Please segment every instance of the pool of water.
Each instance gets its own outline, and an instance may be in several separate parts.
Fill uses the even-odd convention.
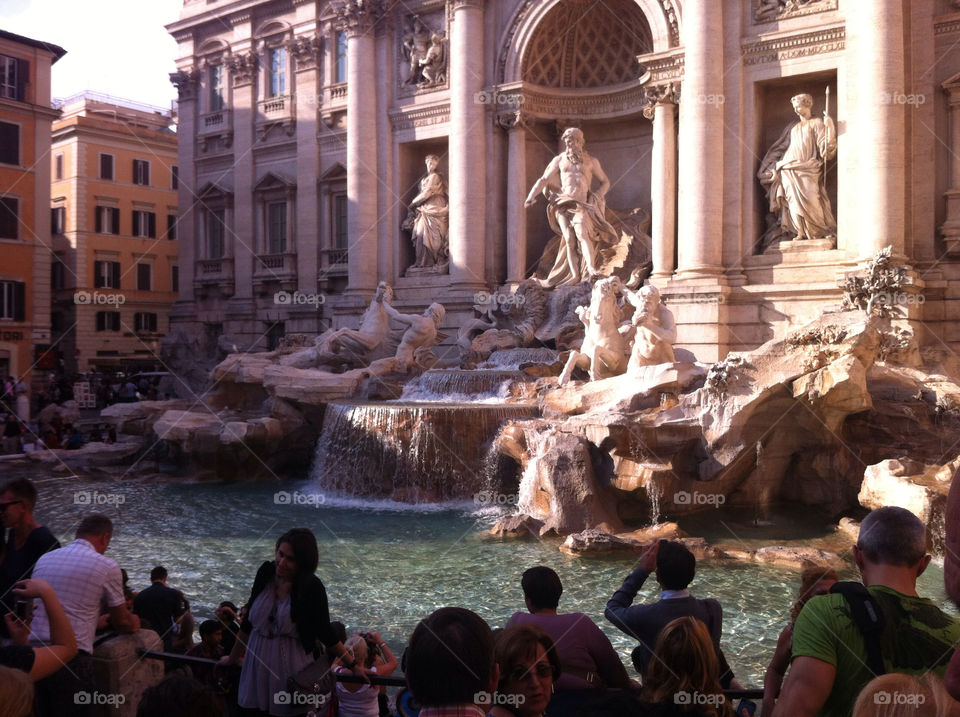
[[[417,621],[438,607],[456,604],[474,609],[494,627],[502,626],[513,612],[524,609],[519,580],[524,569],[541,563],[556,569],[566,587],[559,608],[563,612],[581,611],[593,617],[612,641],[632,675],[629,655],[634,643],[603,620],[604,605],[636,562],[636,556],[574,558],[557,551],[559,540],[499,541],[484,534],[496,517],[489,512],[477,513],[473,504],[420,507],[332,498],[306,482],[280,485],[117,482],[112,483],[53,479],[36,481],[41,494],[36,515],[64,542],[71,540],[79,517],[95,508],[113,518],[117,528],[107,554],[128,571],[133,589],[146,588],[150,569],[160,563],[170,571],[169,584],[186,592],[197,620],[207,619],[221,599],[244,603],[259,563],[272,558],[275,539],[288,528],[305,526],[314,530],[320,545],[319,575],[327,588],[332,618],[342,620],[349,630],[379,630],[398,654]],[[698,597],[718,597],[724,608],[723,648],[743,685],[759,686],[797,588],[797,571],[755,564],[702,562],[691,590]],[[711,540],[734,544],[778,543],[749,528],[747,517],[734,514],[719,518],[698,517],[691,525],[712,531]],[[942,568],[933,564],[921,580],[920,593],[946,605]],[[792,542],[819,540],[817,526],[801,528],[766,528],[768,536],[781,529]],[[657,598],[656,585],[651,579],[638,596],[647,602]]]

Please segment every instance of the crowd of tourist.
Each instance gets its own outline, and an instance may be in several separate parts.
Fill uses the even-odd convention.
[[[617,715],[660,717],[841,717],[948,717],[960,714],[960,622],[917,593],[917,580],[930,563],[925,525],[909,511],[893,506],[872,511],[863,521],[852,553],[863,582],[842,582],[832,569],[810,565],[802,571],[798,593],[764,679],[762,706],[730,696],[741,689],[721,648],[723,609],[717,599],[693,597],[696,558],[681,542],[655,541],[607,601],[604,618],[638,643],[631,656],[636,676],[629,675],[607,637],[588,614],[559,612],[564,585],[549,566],[533,566],[519,577],[525,606],[496,631],[476,613],[463,607],[442,607],[418,622],[399,658],[376,630],[347,633],[342,624],[331,620],[324,584],[316,574],[320,553],[313,533],[304,527],[287,530],[275,542],[273,558],[251,570],[252,588],[242,609],[226,599],[199,626],[199,643],[194,644],[194,619],[185,594],[168,583],[168,571],[160,565],[150,570],[148,587],[134,593],[118,563],[106,556],[113,532],[112,520],[98,513],[81,518],[74,541],[64,546],[33,517],[38,492],[29,480],[16,478],[0,487],[0,514],[6,534],[0,546],[0,716],[96,715],[98,707],[76,698],[96,691],[93,652],[98,632],[132,633],[144,628],[157,632],[160,651],[183,657],[166,660],[167,676],[142,694],[136,713],[143,716],[312,715],[351,717],[411,716],[432,717],[551,717]],[[960,483],[955,483],[948,506],[946,581],[950,597],[960,603]],[[401,666],[406,686],[392,705],[376,678],[390,675]],[[659,585],[659,599],[638,604],[636,595],[651,576]]]

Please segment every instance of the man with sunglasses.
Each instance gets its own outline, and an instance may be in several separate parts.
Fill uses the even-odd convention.
[[[38,494],[32,482],[25,478],[19,478],[6,482],[0,490],[0,519],[6,532],[6,537],[0,561],[0,623],[3,615],[13,610],[15,600],[10,591],[18,582],[30,578],[35,564],[44,553],[61,547],[58,541],[48,528],[37,523],[33,514]]]

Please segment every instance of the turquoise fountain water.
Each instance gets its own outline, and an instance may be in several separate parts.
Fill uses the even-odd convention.
[[[345,622],[349,630],[377,629],[398,653],[418,620],[442,605],[463,605],[476,611],[495,627],[502,626],[513,612],[524,608],[518,579],[525,568],[538,564],[550,565],[560,574],[565,586],[561,611],[582,611],[593,617],[613,642],[628,669],[632,642],[611,627],[601,616],[606,601],[635,563],[635,557],[573,558],[557,551],[558,541],[501,542],[484,535],[494,519],[494,511],[467,504],[405,506],[389,501],[341,498],[322,492],[310,481],[282,485],[149,483],[136,482],[96,483],[65,479],[38,480],[40,495],[38,517],[64,541],[70,540],[79,517],[95,508],[109,514],[119,526],[107,553],[129,572],[133,589],[147,587],[149,570],[159,563],[169,568],[170,584],[186,592],[198,620],[209,617],[219,600],[245,601],[258,564],[272,557],[275,538],[290,527],[310,526],[322,547],[318,574],[327,586],[332,616]],[[695,595],[719,597],[724,607],[724,650],[743,684],[759,686],[791,603],[798,579],[795,571],[754,564],[702,563],[692,589]],[[684,525],[692,535],[706,535],[710,540],[751,545],[773,543],[771,529],[750,529],[751,516],[717,512]],[[815,522],[793,523],[787,536],[796,544],[822,541],[829,528]],[[920,592],[945,604],[942,569],[933,565],[922,578]],[[657,598],[652,580],[639,595],[644,601]]]

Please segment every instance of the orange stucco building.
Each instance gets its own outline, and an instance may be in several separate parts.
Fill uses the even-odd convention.
[[[51,105],[51,67],[66,51],[54,45],[0,30],[0,376],[11,375],[37,388],[52,366],[50,354],[43,351],[51,346],[50,317],[50,165],[49,160],[51,123],[59,114]]]
[[[54,289],[53,330],[67,371],[131,372],[160,369],[160,341],[168,330],[168,313],[177,293],[178,249],[176,238],[177,202],[177,136],[171,129],[171,112],[89,92],[61,101],[62,117],[54,123],[50,163],[52,173],[51,212],[55,256],[52,280]]]

